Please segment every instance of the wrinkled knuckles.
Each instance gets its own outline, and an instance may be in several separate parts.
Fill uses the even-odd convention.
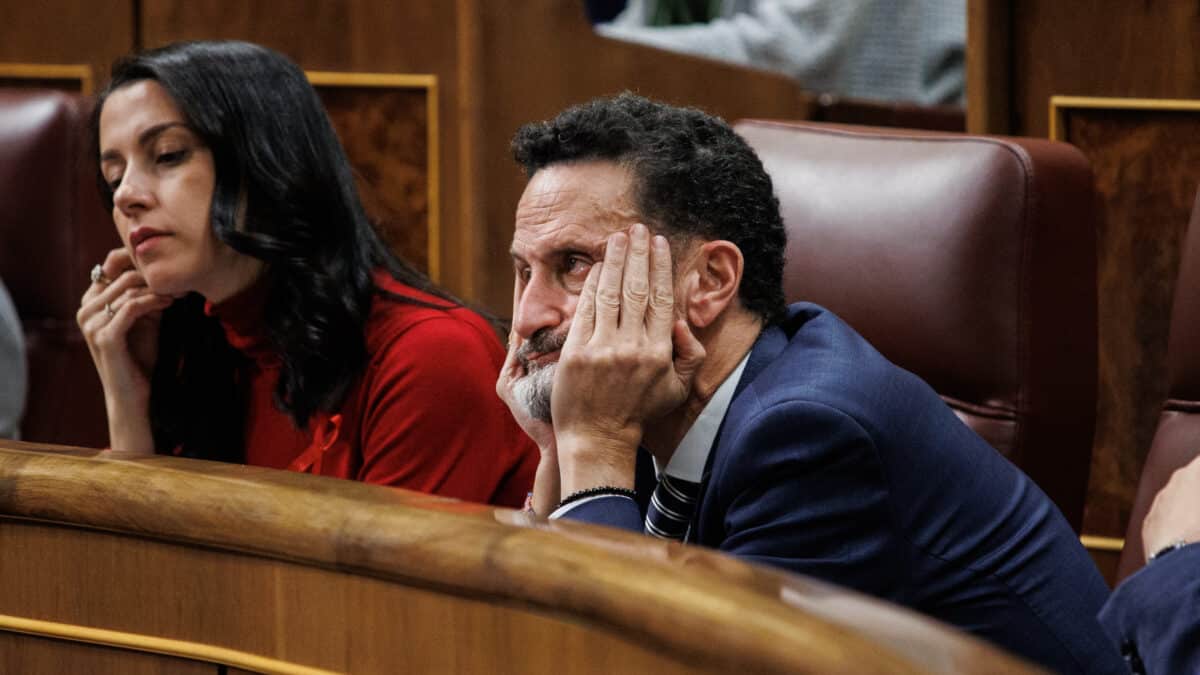
[[[645,305],[649,296],[649,290],[647,284],[643,281],[627,281],[626,285],[623,292],[626,303],[635,303],[639,305]]]
[[[654,344],[646,349],[648,359],[657,364],[673,364],[674,356],[673,350],[670,344]]]
[[[583,352],[575,351],[569,352],[565,352],[560,356],[559,363],[559,367],[564,369],[573,370],[603,363],[606,358],[606,354],[609,350],[602,348],[593,348]]]
[[[608,309],[616,309],[620,307],[621,303],[621,294],[613,289],[605,287],[601,287],[596,290],[595,303],[598,307],[602,307]]]
[[[652,307],[667,309],[672,308],[674,299],[673,294],[673,289],[658,287],[654,291],[649,300]]]

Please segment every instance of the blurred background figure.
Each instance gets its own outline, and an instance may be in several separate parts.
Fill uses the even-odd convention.
[[[22,327],[14,305],[4,285],[0,281],[0,438],[17,438],[19,426],[25,402],[27,379]]]
[[[597,24],[599,34],[664,49],[776,71],[797,79],[810,91],[864,99],[910,102],[929,105],[963,102],[966,18],[964,0],[628,0],[625,9],[610,22]],[[588,16],[597,21],[610,14],[612,1],[587,0]]]

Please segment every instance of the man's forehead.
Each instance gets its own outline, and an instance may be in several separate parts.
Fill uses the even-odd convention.
[[[603,222],[598,220],[593,222],[532,223],[523,227],[519,224],[514,233],[511,252],[515,257],[530,258],[549,256],[567,252],[584,252],[599,255],[603,253],[609,233],[625,228],[621,224]]]
[[[543,253],[561,249],[582,250],[601,248],[610,233],[629,227],[638,217],[628,195],[629,179],[627,171],[613,162],[583,162],[546,167],[538,172],[528,182],[517,209],[513,245],[513,254],[529,255],[535,251]]]

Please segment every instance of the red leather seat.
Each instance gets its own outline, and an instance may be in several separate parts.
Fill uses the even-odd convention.
[[[119,243],[112,222],[100,201],[95,178],[95,160],[88,156],[87,128],[90,111],[89,99],[56,91],[0,89],[0,275],[12,296],[25,331],[28,365],[29,388],[21,432],[23,440],[95,446],[107,444],[107,428],[101,386],[74,317],[82,295],[89,283],[89,269]]]
[[[1200,193],[1198,193],[1186,237],[1172,311],[1167,356],[1168,392],[1151,445],[1142,470],[1117,572],[1118,582],[1145,565],[1142,535],[1142,524],[1156,495],[1165,485],[1174,471],[1184,466],[1200,454]]]
[[[965,422],[1036,481],[1078,531],[1081,525],[1091,457],[1097,393],[1096,201],[1090,168],[1084,156],[1071,146],[1042,140],[765,121],[742,121],[735,126],[759,154],[775,184],[789,236],[784,288],[789,301],[810,300],[837,312],[891,360],[926,380]]]

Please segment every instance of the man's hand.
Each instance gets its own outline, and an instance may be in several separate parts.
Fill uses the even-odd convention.
[[[1166,485],[1157,495],[1143,524],[1143,537],[1144,553],[1147,559],[1152,555],[1175,542],[1180,541],[1191,543],[1200,542],[1200,456],[1174,473]]]
[[[505,402],[514,418],[520,426],[540,448],[544,454],[554,448],[554,433],[551,425],[532,417],[526,408],[517,398],[515,391],[515,383],[526,374],[518,356],[521,341],[515,333],[509,335],[508,352],[497,381],[496,390],[499,397]]]
[[[646,227],[637,223],[628,234],[620,231],[609,236],[604,262],[593,266],[583,287],[555,375],[551,407],[557,445],[563,495],[599,485],[633,488],[636,451],[647,421],[659,418],[683,405],[691,391],[692,381],[706,354],[683,320],[674,317],[674,287],[669,244],[661,235],[651,238]]]
[[[540,449],[540,456],[532,493],[531,506],[536,515],[548,516],[561,498],[557,452],[553,428],[547,423],[534,419],[516,398],[514,387],[516,381],[526,374],[517,355],[521,342],[515,332],[509,335],[508,352],[497,381],[496,389],[499,396],[505,403],[518,424]]]

